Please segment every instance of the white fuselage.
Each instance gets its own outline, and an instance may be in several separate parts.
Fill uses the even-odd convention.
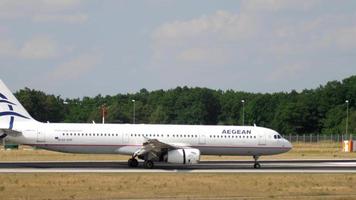
[[[12,135],[5,138],[9,141],[56,151],[74,153],[115,154],[124,154],[131,155],[141,148],[146,139],[156,139],[162,142],[173,145],[190,147],[199,149],[202,155],[270,155],[282,153],[289,151],[292,147],[290,143],[285,139],[280,137],[276,131],[267,128],[250,126],[219,126],[197,125],[149,125],[141,124],[137,125],[129,124],[81,124],[59,123],[39,123],[29,122],[21,122],[21,124],[17,124],[16,130],[22,133],[17,136]]]

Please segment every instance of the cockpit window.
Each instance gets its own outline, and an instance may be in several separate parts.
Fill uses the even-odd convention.
[[[283,138],[279,135],[274,135],[274,139],[280,139]]]

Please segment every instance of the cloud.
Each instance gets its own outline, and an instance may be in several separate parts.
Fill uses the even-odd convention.
[[[229,60],[228,52],[225,52],[224,49],[220,48],[211,49],[201,48],[192,48],[190,49],[186,49],[177,55],[177,60],[182,62],[195,63],[205,63],[219,65],[219,64],[223,64]]]
[[[85,14],[41,14],[33,16],[33,20],[35,22],[41,22],[39,23],[46,22],[55,22],[68,23],[72,24],[83,23],[87,21],[88,20],[88,16]]]
[[[155,64],[168,61],[170,58],[172,62],[182,61],[186,64],[192,63],[193,65],[199,64],[210,65],[225,64],[231,58],[229,58],[231,50],[229,49],[228,45],[231,41],[240,42],[248,38],[253,36],[256,27],[254,19],[246,15],[242,15],[231,13],[227,11],[220,10],[209,16],[204,15],[197,18],[185,21],[175,21],[170,23],[166,23],[156,28],[152,34],[153,46],[153,61]]]
[[[82,76],[93,69],[100,61],[100,55],[93,53],[88,53],[81,55],[58,66],[50,73],[49,77],[53,80],[74,80]]]
[[[320,5],[320,3],[324,3],[323,1],[317,0],[302,1],[294,0],[262,0],[264,1],[256,0],[243,0],[242,3],[242,9],[246,12],[264,12],[289,11],[293,10],[306,11],[311,9],[318,5]]]
[[[205,38],[212,37],[219,39],[230,39],[232,36],[235,39],[247,37],[255,31],[254,22],[253,18],[250,18],[250,16],[231,13],[227,11],[219,10],[214,13],[213,15],[209,16],[204,15],[196,19],[185,21],[175,21],[171,23],[167,23],[162,25],[156,29],[153,33],[152,37],[154,41],[162,44],[163,45],[170,45],[172,41],[178,41],[175,43],[179,43],[183,40],[197,39],[197,37],[201,37]]]
[[[13,19],[22,19],[26,20],[29,19],[35,22],[60,22],[77,23],[81,23],[85,22],[88,18],[86,14],[77,14],[78,7],[81,5],[82,1],[80,0],[30,0],[22,1],[4,0],[0,0],[0,19]]]
[[[35,37],[28,41],[27,41],[19,51],[19,56],[20,58],[29,59],[49,59],[57,57],[59,54],[56,42],[48,37]]]
[[[21,59],[40,60],[44,60],[56,58],[62,55],[66,49],[64,47],[60,48],[56,41],[51,38],[47,36],[35,36],[26,41],[21,44],[11,39],[4,37],[0,39],[0,57],[13,59],[16,58]]]
[[[356,27],[354,26],[350,27],[344,27],[334,30],[331,31],[324,35],[321,39],[325,46],[328,45],[331,47],[334,47],[338,49],[346,50],[355,49],[356,47],[356,37],[355,39],[356,31]]]
[[[245,77],[252,73],[257,75],[256,79],[268,81],[283,80],[287,77],[299,78],[309,71],[325,70],[326,67],[332,67],[333,65],[324,63],[327,57],[332,63],[344,62],[339,55],[356,53],[356,14],[336,9],[331,12],[326,7],[335,7],[335,5],[324,6],[323,1],[316,0],[303,2],[288,0],[268,0],[264,1],[248,0],[242,2],[239,10],[235,12],[223,10],[219,10],[209,15],[201,15],[191,19],[167,22],[157,27],[152,33],[152,66],[160,66],[174,70],[200,67],[210,71],[219,71],[222,77],[230,77],[232,72],[238,72],[239,76]],[[186,70],[180,70],[180,76],[186,74]],[[205,78],[213,78],[217,74],[206,74],[210,76]],[[202,72],[201,69],[196,75]]]
[[[329,76],[325,74],[334,71],[336,67],[343,71],[351,71],[347,68],[352,62],[351,56],[356,53],[356,28],[356,18],[354,13],[336,9],[331,12],[319,1],[309,1],[305,3],[297,1],[268,1],[242,1],[239,10],[234,12],[225,10],[219,10],[209,15],[199,15],[191,19],[167,22],[157,27],[152,33],[152,45],[151,70],[168,75],[161,81],[179,85],[193,84],[197,86],[228,88],[238,88],[249,91],[274,91],[294,89],[302,89],[308,84],[305,79],[317,84],[324,77]],[[249,83],[242,81],[253,74],[255,81]],[[314,78],[315,74],[320,74],[319,78]],[[218,83],[213,80],[223,80]]]
[[[17,49],[15,44],[14,41],[7,39],[1,39],[0,37],[0,57],[6,58],[11,57],[15,57],[17,54]]]
[[[307,72],[310,65],[307,63],[291,63],[293,64],[289,64],[281,65],[281,67],[275,69],[267,74],[267,79],[271,81],[286,80],[286,81],[291,80],[293,80],[301,78],[303,75],[303,74]]]

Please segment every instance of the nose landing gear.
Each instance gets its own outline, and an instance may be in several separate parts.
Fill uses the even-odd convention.
[[[254,160],[254,168],[257,169],[261,168],[261,166],[259,162],[258,161],[259,156],[255,155],[253,156]]]

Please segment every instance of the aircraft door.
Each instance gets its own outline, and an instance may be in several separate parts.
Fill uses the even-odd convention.
[[[258,145],[266,145],[266,135],[263,133],[259,133],[258,140]]]
[[[206,142],[206,138],[205,134],[199,134],[199,144],[205,144]]]
[[[128,143],[129,141],[129,133],[124,133],[123,136],[123,143]]]
[[[37,142],[42,143],[46,142],[45,131],[41,130],[38,130],[37,133]]]

